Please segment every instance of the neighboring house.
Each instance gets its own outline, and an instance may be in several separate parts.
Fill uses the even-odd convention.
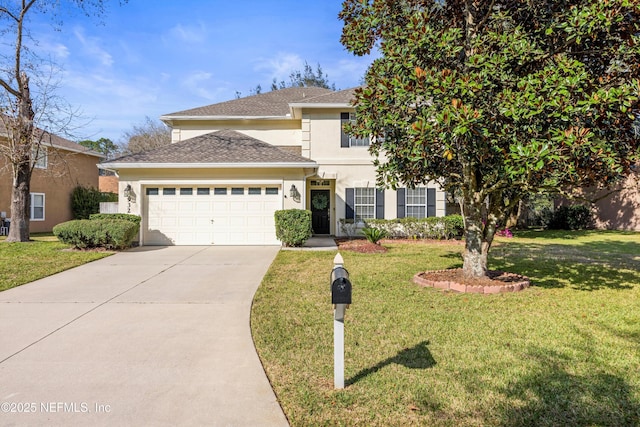
[[[333,91],[322,88],[307,87],[284,89],[165,115],[160,118],[172,128],[172,145],[145,152],[126,156],[103,163],[101,167],[116,171],[119,177],[120,211],[142,215],[140,243],[144,245],[237,244],[280,244],[275,236],[274,210],[295,208],[312,210],[313,233],[317,235],[344,235],[339,221],[349,219],[359,222],[371,218],[383,218],[441,216],[445,214],[445,195],[435,183],[418,189],[380,190],[376,188],[376,174],[368,148],[369,140],[349,137],[342,130],[342,124],[354,118],[353,90]]]
[[[103,155],[66,139],[48,133],[44,133],[32,176],[30,188],[31,195],[30,206],[30,232],[50,232],[56,224],[73,219],[71,208],[71,195],[74,188],[78,186],[98,188],[98,169],[96,165],[103,159]],[[12,172],[11,165],[4,156],[0,156],[0,211],[5,212],[7,217],[11,217]],[[3,127],[0,131],[0,145],[7,144],[6,132]]]
[[[118,183],[119,181],[117,176],[113,175],[100,175],[99,178],[99,185],[98,187],[101,192],[106,193],[113,193],[118,194]]]
[[[640,231],[640,165],[636,165],[631,175],[628,176],[626,180],[613,189],[596,191],[592,189],[584,189],[576,192],[577,200],[570,201],[562,199],[556,201],[557,206],[583,203],[582,200],[589,202],[594,218],[594,224],[597,229],[619,230],[632,231]]]

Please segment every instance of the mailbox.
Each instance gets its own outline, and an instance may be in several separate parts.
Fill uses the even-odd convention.
[[[347,270],[342,267],[337,267],[332,270],[331,277],[331,284],[332,304],[352,304],[352,285],[349,279],[349,274]]]

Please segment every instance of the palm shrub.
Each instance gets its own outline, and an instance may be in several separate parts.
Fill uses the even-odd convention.
[[[376,244],[382,239],[387,236],[387,232],[383,229],[379,228],[374,228],[368,226],[364,228],[363,227],[362,232],[366,239],[370,242]]]

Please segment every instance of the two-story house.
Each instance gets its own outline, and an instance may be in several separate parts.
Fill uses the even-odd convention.
[[[33,171],[30,186],[30,232],[49,232],[59,223],[73,219],[71,204],[71,196],[74,188],[78,186],[89,188],[98,188],[98,169],[96,165],[104,158],[103,154],[95,152],[64,138],[44,132],[43,131],[40,146],[33,156],[34,160]],[[7,218],[11,217],[12,171],[11,166],[5,155],[0,155],[0,210]],[[7,136],[5,128],[0,124],[0,153],[7,153]]]
[[[376,189],[376,174],[368,148],[369,139],[357,139],[344,134],[342,124],[354,118],[353,89],[337,91],[322,88],[306,87],[279,90],[165,115],[160,118],[172,129],[172,145],[123,157],[104,163],[102,167],[116,171],[119,176],[120,212],[138,213],[142,217],[140,242],[144,245],[222,244],[227,245],[280,244],[275,235],[274,210],[295,208],[312,210],[314,234],[341,236],[340,220],[353,219],[441,216],[445,214],[445,195],[435,183],[422,188],[390,190]]]

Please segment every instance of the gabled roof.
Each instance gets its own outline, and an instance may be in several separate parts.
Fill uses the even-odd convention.
[[[289,104],[295,102],[304,102],[304,100],[327,94],[334,93],[332,90],[318,87],[293,87],[273,91],[201,107],[191,109],[168,114],[161,116],[161,120],[168,120],[180,118],[184,118],[225,117],[275,117],[285,118],[290,113]]]
[[[316,106],[314,107],[323,106],[353,106],[353,102],[355,98],[355,93],[356,87],[338,91],[333,91],[329,93],[323,94],[310,98],[294,101],[289,104],[291,108],[306,106]]]
[[[165,168],[169,167],[192,168],[213,168],[260,167],[317,167],[316,163],[306,158],[278,148],[272,145],[233,130],[222,130],[192,138],[155,149],[125,156],[103,163],[102,166],[107,169],[136,168]]]
[[[42,146],[47,146],[84,154],[97,157],[104,158],[104,154],[94,151],[88,148],[64,138],[50,133],[40,129],[36,130],[38,138],[41,138],[41,142]],[[0,120],[0,136],[7,136],[7,130],[3,121],[4,120]]]

